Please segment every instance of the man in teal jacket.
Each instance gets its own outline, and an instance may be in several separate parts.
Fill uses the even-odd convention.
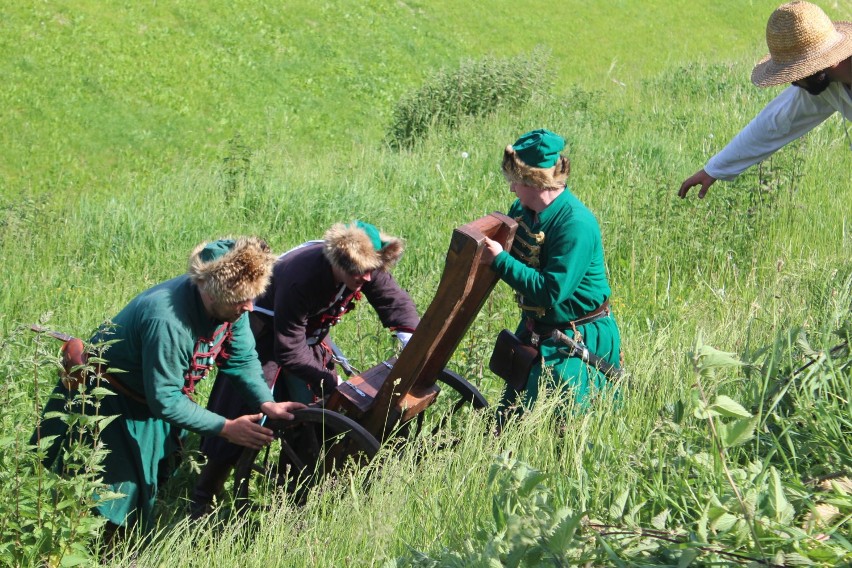
[[[108,367],[125,372],[113,374],[109,383],[101,383],[117,393],[103,399],[99,414],[118,416],[99,433],[109,452],[104,461],[103,479],[111,490],[125,496],[104,502],[96,508],[109,521],[107,532],[139,522],[149,525],[158,485],[158,470],[161,460],[176,451],[182,431],[186,430],[206,436],[220,436],[236,444],[259,449],[273,440],[272,432],[258,423],[264,414],[278,419],[293,419],[291,411],[304,405],[290,402],[275,403],[262,374],[246,312],[253,310],[253,298],[261,294],[268,284],[274,257],[263,240],[249,237],[200,244],[190,255],[188,272],[139,294],[114,319],[114,328],[97,332],[92,341],[119,340],[106,351]],[[191,398],[196,385],[215,363],[218,373],[231,381],[257,413],[227,419],[196,404]],[[55,462],[67,432],[66,425],[57,418],[44,419],[33,438],[59,435],[48,451],[47,462]],[[75,395],[60,381],[44,412],[67,412],[66,401]]]
[[[576,357],[568,356],[566,346],[549,337],[554,328],[584,343],[590,352],[617,366],[620,362],[620,338],[618,328],[609,308],[610,287],[607,281],[600,228],[594,216],[566,186],[570,165],[568,158],[559,154],[565,147],[562,137],[542,128],[523,135],[504,151],[502,171],[517,199],[507,214],[519,223],[511,251],[506,251],[495,241],[487,239],[483,262],[491,265],[503,281],[514,289],[523,317],[517,331],[518,338],[540,349],[540,359],[531,372],[524,393],[524,403],[529,406],[537,397],[543,377],[552,378],[551,386],[569,388],[579,408],[586,408],[593,394],[604,389],[609,382],[605,376]],[[508,387],[501,403],[502,410],[517,402],[517,392]]]

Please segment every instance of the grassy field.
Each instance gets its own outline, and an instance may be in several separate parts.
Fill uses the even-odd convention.
[[[195,476],[186,466],[163,492],[163,530],[146,548],[132,543],[112,563],[181,566],[474,566],[497,559],[505,565],[696,565],[738,563],[838,565],[851,560],[852,492],[836,485],[821,492],[815,480],[852,469],[849,353],[823,356],[850,328],[852,233],[849,227],[852,160],[839,119],[832,121],[730,184],[717,184],[703,201],[676,199],[677,187],[778,92],[754,88],[747,80],[752,63],[764,52],[763,23],[777,2],[640,3],[612,1],[602,3],[404,2],[256,4],[249,2],[139,5],[84,2],[7,3],[0,7],[0,70],[7,86],[0,91],[0,230],[4,283],[0,291],[0,363],[9,410],[2,417],[0,504],[11,520],[39,496],[23,446],[35,423],[35,394],[43,401],[53,379],[46,352],[17,328],[44,318],[52,326],[84,337],[140,290],[183,271],[192,245],[224,234],[260,234],[279,251],[320,235],[331,222],[361,217],[406,240],[409,250],[394,272],[423,312],[433,297],[452,228],[488,212],[507,209],[511,199],[498,168],[503,147],[525,130],[544,126],[565,135],[572,164],[570,187],[599,216],[629,375],[618,404],[603,400],[590,414],[558,418],[551,398],[498,438],[487,437],[489,415],[471,415],[453,430],[418,440],[314,495],[303,508],[286,502],[256,522],[184,527],[182,498]],[[412,149],[393,151],[382,142],[395,102],[438,71],[470,58],[527,54],[537,46],[547,47],[554,86],[527,104],[431,131]],[[496,402],[501,387],[485,366],[495,334],[517,318],[509,289],[500,284],[450,364]],[[0,522],[2,558],[24,564],[62,562],[44,521]],[[336,329],[338,342],[361,367],[375,363],[388,346],[368,309],[360,309]],[[847,2],[822,4],[834,19],[851,19]],[[829,503],[839,515],[821,526],[814,510]],[[65,562],[85,553],[88,535],[80,534],[76,553],[64,549]],[[735,353],[749,365],[740,367],[705,346]],[[794,375],[813,355],[819,362]],[[37,524],[36,537],[19,536]],[[30,556],[8,556],[15,546]],[[443,450],[448,436],[461,442]]]
[[[136,179],[180,167],[191,156],[207,162],[220,158],[229,140],[239,133],[250,148],[283,147],[291,155],[322,157],[379,145],[390,110],[398,98],[438,69],[487,54],[513,56],[542,45],[552,53],[559,91],[578,85],[599,90],[619,83],[629,86],[678,62],[745,56],[753,60],[764,49],[758,37],[774,2],[651,2],[563,3],[527,2],[522,9],[508,1],[469,2],[261,2],[141,3],[76,1],[24,2],[13,0],[0,6],[0,73],[7,87],[0,92],[0,145],[4,150],[0,168],[0,194],[14,197],[60,191],[65,194],[122,192],[129,173]]]

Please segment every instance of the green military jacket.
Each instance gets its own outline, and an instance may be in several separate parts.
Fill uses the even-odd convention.
[[[534,211],[524,208],[517,199],[507,214],[520,223],[510,252],[504,251],[495,258],[493,267],[502,279],[516,291],[523,314],[545,325],[555,326],[577,319],[601,306],[612,294],[605,274],[604,255],[599,225],[593,214],[566,188],[549,206],[536,217]]]
[[[182,391],[197,343],[202,338],[215,342],[219,337],[212,336],[221,323],[212,320],[206,313],[196,286],[184,275],[154,287],[138,295],[114,318],[114,334],[100,332],[93,340],[119,339],[105,354],[111,368],[123,370],[115,376],[128,388],[144,395],[153,416],[168,422],[173,426],[208,436],[216,436],[225,424],[224,418],[195,403]],[[218,364],[218,373],[232,382],[255,410],[263,403],[273,399],[263,377],[247,315],[234,322],[228,358]]]
[[[208,436],[218,435],[226,419],[197,404],[186,395],[194,387],[185,380],[188,374],[197,378],[204,374],[203,368],[213,364],[213,358],[201,356],[225,334],[217,332],[223,323],[214,321],[206,313],[197,287],[184,275],[155,286],[134,298],[113,320],[115,327],[97,332],[91,341],[119,340],[104,353],[110,368],[124,371],[112,373],[125,388],[144,397],[144,403],[123,394],[104,397],[99,411],[100,415],[117,416],[100,432],[100,439],[109,450],[103,465],[103,480],[113,492],[124,496],[101,502],[97,507],[100,513],[118,526],[140,521],[146,526],[150,523],[158,486],[166,471],[163,467],[169,458],[180,446],[180,440],[185,430]],[[227,357],[218,359],[218,373],[228,377],[256,411],[262,403],[274,400],[263,377],[247,315],[246,313],[231,326],[232,337],[226,349]],[[68,433],[66,424],[56,417],[42,421],[41,436],[58,435],[48,452],[48,461],[54,461],[59,454],[60,445]],[[64,402],[74,396],[60,381],[45,408],[46,415],[54,411],[67,412]],[[83,411],[92,412],[90,404]]]
[[[558,328],[569,336],[577,339],[569,323],[599,308],[612,294],[606,277],[602,240],[599,225],[593,214],[566,188],[539,216],[516,201],[507,213],[519,223],[511,251],[504,251],[497,255],[492,265],[501,278],[514,289],[524,317],[518,326],[517,335],[527,340],[530,336],[529,322],[536,328]],[[594,394],[607,388],[608,382],[603,374],[583,363],[580,358],[566,356],[563,345],[544,336],[539,347],[540,361],[532,368],[523,396],[523,403],[530,406],[537,398],[542,382],[547,382],[551,388],[570,388],[578,408],[587,408]],[[586,346],[591,352],[615,365],[620,363],[620,335],[614,318],[610,315],[577,328]],[[516,402],[517,392],[507,388],[500,403],[501,412]]]

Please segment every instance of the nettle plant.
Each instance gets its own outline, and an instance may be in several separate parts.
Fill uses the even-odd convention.
[[[699,337],[690,356],[695,380],[689,398],[668,406],[645,442],[648,454],[632,461],[631,479],[615,482],[607,506],[577,512],[556,497],[559,475],[543,473],[505,454],[495,459],[489,479],[493,492],[492,518],[456,550],[444,549],[433,556],[419,550],[389,563],[393,566],[557,566],[590,565],[697,566],[718,565],[781,566],[798,565],[837,566],[852,561],[852,547],[847,536],[852,525],[852,457],[847,440],[852,439],[849,334],[840,330],[847,337],[839,346],[824,352],[797,348],[806,344],[802,338],[792,343],[783,335],[774,347],[759,350],[751,362],[704,344]],[[711,392],[725,384],[720,377],[747,369],[764,373],[749,392],[758,396],[744,405],[729,395]],[[808,457],[796,455],[798,446],[810,448]],[[821,453],[810,445],[816,441],[827,446]],[[784,354],[789,364],[777,364]],[[781,405],[779,393],[789,399]],[[819,412],[819,421],[808,417]]]
[[[41,406],[37,403],[44,382],[54,383],[61,363],[57,354],[57,343],[43,335],[27,336],[23,330],[16,330],[0,342],[0,367],[3,371],[2,397],[11,408],[33,408],[32,416],[18,416],[6,412],[0,417],[5,435],[0,442],[0,565],[73,566],[91,564],[99,554],[97,546],[106,520],[92,511],[96,503],[117,497],[101,482],[102,462],[107,450],[99,439],[99,431],[113,419],[98,413],[102,399],[114,393],[98,384],[102,376],[96,365],[105,363],[102,356],[110,344],[87,345],[88,365],[78,370],[91,378],[90,386],[81,386],[62,412],[48,413],[45,418],[59,418],[67,427],[66,439],[54,464],[47,464],[48,448],[56,436],[37,437],[33,446],[28,441],[35,430],[38,434]],[[26,379],[31,379],[33,388],[27,389]],[[28,397],[37,402],[28,404],[23,399]],[[80,409],[87,406],[92,409],[83,414]]]
[[[710,444],[709,451],[682,452],[690,479],[689,487],[704,501],[693,532],[703,541],[716,541],[728,551],[742,550],[764,565],[816,564],[835,565],[852,559],[852,547],[844,534],[848,535],[852,516],[852,485],[847,482],[852,466],[850,404],[848,330],[843,326],[835,333],[841,336],[841,343],[822,353],[811,348],[802,330],[796,329],[781,334],[773,346],[757,350],[748,362],[697,341],[691,357],[696,378],[689,407],[698,423],[676,418],[671,423],[688,430],[688,439],[701,434],[700,421]],[[746,369],[750,387],[743,396],[751,411],[723,393],[710,397],[706,388],[714,383],[718,372],[733,369]],[[824,483],[835,477],[843,483]]]
[[[824,352],[800,348],[806,341],[790,342],[788,333],[782,334],[774,346],[758,350],[749,362],[704,344],[700,336],[690,356],[695,378],[689,401],[673,403],[652,433],[649,443],[661,452],[658,459],[640,460],[637,488],[623,489],[610,508],[610,525],[603,527],[602,536],[632,540],[634,548],[644,539],[640,556],[684,566],[720,562],[770,566],[803,565],[835,566],[852,560],[852,548],[847,538],[852,520],[852,484],[849,480],[852,457],[848,440],[851,435],[848,331],[839,346]],[[753,376],[743,397],[745,405],[724,394],[711,394],[726,384],[719,376],[748,369]],[[631,549],[621,544],[619,556],[625,559]],[[808,456],[798,455],[808,447]]]
[[[435,567],[501,566],[507,567],[552,565],[567,566],[593,561],[597,554],[587,546],[591,538],[583,534],[582,527],[586,520],[583,514],[559,505],[554,493],[545,482],[550,476],[514,458],[507,452],[497,457],[489,470],[488,484],[494,488],[492,503],[492,518],[473,537],[466,539],[459,550],[444,549],[434,556],[420,551],[413,551],[406,557],[398,558],[386,564],[387,568],[404,566]]]

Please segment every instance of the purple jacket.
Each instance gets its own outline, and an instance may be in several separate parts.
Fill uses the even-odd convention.
[[[359,292],[354,293],[343,285],[335,282],[331,266],[323,253],[323,241],[310,241],[282,255],[274,266],[272,280],[265,293],[255,300],[255,311],[251,313],[252,326],[257,345],[257,350],[270,385],[280,365],[281,370],[304,380],[314,389],[324,382],[336,384],[336,375],[332,365],[327,365],[328,353],[320,344],[331,328],[364,296],[373,307],[385,328],[412,333],[420,321],[416,308],[410,297],[386,271],[377,270]]]

